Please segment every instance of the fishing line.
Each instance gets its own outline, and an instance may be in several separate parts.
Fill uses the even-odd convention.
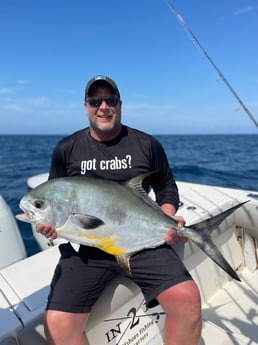
[[[218,74],[219,76],[224,82],[231,92],[235,97],[238,101],[241,107],[246,113],[252,121],[256,127],[258,127],[258,123],[250,112],[245,105],[236,92],[227,80],[223,74],[214,62],[200,43],[196,37],[187,25],[183,18],[182,17],[177,11],[170,0],[165,0],[168,6],[179,21],[180,23],[186,31],[190,36],[193,42],[197,48],[201,50],[201,51],[207,59]]]

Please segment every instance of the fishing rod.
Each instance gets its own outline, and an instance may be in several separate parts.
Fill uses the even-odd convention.
[[[200,43],[196,37],[187,25],[181,15],[180,15],[172,4],[170,0],[165,0],[168,6],[179,21],[180,23],[186,31],[190,36],[197,47],[198,48],[199,48],[218,74],[219,76],[224,82],[231,92],[235,97],[238,101],[240,105],[255,125],[257,127],[258,127],[258,123],[250,112],[245,105],[236,92],[227,80],[223,74],[214,62]]]

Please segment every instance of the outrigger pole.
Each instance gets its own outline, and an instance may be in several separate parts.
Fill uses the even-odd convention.
[[[177,18],[186,31],[190,36],[197,47],[201,50],[204,55],[208,60],[216,71],[221,79],[222,79],[231,92],[235,97],[238,101],[240,105],[255,125],[257,127],[258,127],[258,123],[250,112],[244,104],[238,95],[220,70],[216,65],[208,54],[202,46],[196,37],[189,28],[184,20],[181,15],[180,15],[172,4],[170,0],[165,0],[167,4],[173,13]]]

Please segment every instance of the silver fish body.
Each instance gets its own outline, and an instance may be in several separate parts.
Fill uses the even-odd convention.
[[[211,239],[210,234],[224,219],[243,203],[237,205],[216,216],[196,224],[191,227],[178,228],[175,220],[163,213],[161,209],[147,194],[142,187],[142,181],[149,174],[144,174],[124,183],[107,180],[82,177],[69,177],[53,179],[42,184],[27,193],[20,201],[20,207],[25,213],[16,217],[20,220],[37,223],[46,223],[55,226],[58,236],[77,243],[95,247],[115,256],[120,264],[124,267],[128,266],[129,259],[132,254],[146,248],[156,247],[164,243],[164,236],[169,228],[188,238],[198,245],[210,258],[235,279],[240,280],[236,273],[223,257]]]

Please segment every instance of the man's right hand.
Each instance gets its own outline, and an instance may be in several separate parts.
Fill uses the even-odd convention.
[[[57,238],[57,233],[54,226],[53,226],[49,224],[39,224],[38,226],[37,224],[36,230],[37,232],[42,234],[43,235],[47,238],[51,240],[53,240]]]

